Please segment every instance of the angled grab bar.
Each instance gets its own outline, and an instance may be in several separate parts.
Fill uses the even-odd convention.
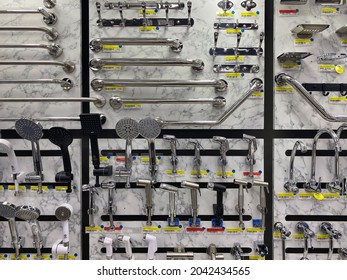
[[[57,18],[55,14],[47,11],[44,9],[40,7],[38,9],[32,10],[0,10],[0,14],[36,14],[34,13],[40,14],[43,16],[43,20],[46,24],[50,26],[55,24],[57,22]]]
[[[215,87],[216,91],[221,92],[226,91],[228,87],[228,83],[223,79],[215,80],[143,80],[121,79],[95,79],[91,81],[91,86],[94,91],[100,91],[108,87],[118,86],[121,87]]]
[[[0,48],[30,48],[37,49],[35,48],[47,49],[49,54],[50,55],[55,58],[59,57],[63,52],[63,50],[60,45],[53,43],[49,45],[45,44],[12,44],[0,45]]]
[[[48,65],[52,65],[61,66],[63,70],[67,73],[71,73],[74,72],[75,68],[75,64],[73,62],[69,61],[62,62],[58,61],[29,61],[17,60],[15,61],[0,61],[0,65],[41,65],[45,66]]]
[[[62,78],[64,79],[43,79],[23,80],[0,80],[0,84],[60,84],[63,89],[63,90],[67,91],[71,89],[73,86],[73,81],[67,78]]]
[[[53,41],[57,39],[59,35],[59,33],[53,28],[49,29],[49,28],[33,26],[5,26],[7,27],[1,26],[0,29],[0,31],[40,31],[46,33],[46,36],[49,41]]]
[[[322,105],[302,86],[302,84],[291,76],[285,73],[281,73],[275,76],[275,81],[277,85],[282,86],[280,85],[288,84],[292,86],[305,100],[323,119],[329,122],[347,122],[347,115],[333,115],[326,111]]]
[[[108,69],[107,65],[108,66],[116,66],[114,65],[121,66],[190,66],[193,70],[197,72],[201,72],[204,68],[204,62],[199,59],[178,59],[146,58],[95,58],[90,61],[89,65],[91,70],[96,72],[103,69]]]
[[[227,108],[225,112],[216,120],[209,121],[207,120],[196,121],[186,120],[188,121],[182,120],[184,121],[178,120],[164,120],[160,118],[156,118],[156,121],[160,123],[162,127],[170,125],[183,125],[206,126],[215,126],[221,124],[238,108],[254,93],[260,90],[263,86],[263,82],[260,78],[256,78],[250,81],[250,87],[247,92],[238,99],[234,104]]]

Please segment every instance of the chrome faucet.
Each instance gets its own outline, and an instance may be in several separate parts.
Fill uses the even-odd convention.
[[[194,161],[193,159],[194,164],[194,168],[196,168],[197,172],[197,178],[201,178],[201,165],[202,159],[201,161],[201,156],[200,152],[203,148],[199,142],[198,140],[193,139],[189,139],[188,144],[190,144],[194,146]]]
[[[177,174],[177,166],[178,162],[177,153],[177,144],[178,142],[175,136],[173,135],[163,135],[163,138],[164,140],[169,142],[170,144],[171,152],[171,156],[170,160],[172,165],[172,172],[173,174]]]
[[[312,243],[312,238],[316,237],[315,236],[315,233],[311,230],[306,222],[298,222],[296,225],[296,230],[304,235],[304,249],[303,258],[302,256],[301,260],[309,260],[307,256],[308,254],[308,245],[310,241],[310,247],[313,248]]]
[[[326,259],[330,260],[332,259],[333,251],[333,241],[334,239],[337,240],[341,239],[342,235],[339,231],[333,229],[331,223],[327,222],[322,222],[320,226],[320,230],[326,234],[329,235],[329,247],[328,258]]]
[[[290,236],[291,234],[291,232],[280,222],[276,222],[274,225],[274,230],[279,232],[281,234],[282,246],[282,259],[284,260],[286,259],[285,255],[286,256],[285,248],[286,248],[285,244],[286,238]]]
[[[254,166],[256,162],[255,157],[255,153],[257,150],[257,144],[256,137],[250,135],[244,134],[243,135],[243,140],[247,141],[248,143],[248,154],[246,160],[246,164],[250,166],[250,171],[248,177],[253,178],[254,178]]]
[[[243,219],[243,214],[245,213],[244,204],[244,190],[245,188],[247,193],[249,188],[252,186],[252,183],[247,181],[238,179],[234,179],[234,183],[238,185],[239,185],[238,192],[238,203],[236,206],[236,211],[238,212],[239,216],[239,227],[243,230],[245,229],[245,225]]]
[[[306,153],[307,152],[307,148],[305,144],[301,141],[296,141],[292,150],[291,154],[289,172],[289,178],[287,182],[285,182],[284,187],[285,191],[288,192],[292,192],[293,194],[297,194],[299,191],[296,182],[294,178],[294,162],[296,153],[298,148],[300,147],[300,151],[301,149],[302,153]]]
[[[315,177],[316,165],[316,157],[317,143],[319,139],[320,136],[325,133],[329,134],[333,140],[335,144],[335,153],[337,153],[341,152],[341,146],[338,138],[334,131],[328,128],[324,129],[322,129],[318,131],[314,138],[312,149],[311,171],[311,176],[309,180],[305,185],[305,190],[308,192],[316,192],[320,193],[321,191],[321,178],[319,178],[318,184]],[[335,175],[333,180],[335,181],[336,178],[338,178],[338,174],[336,173],[338,168],[335,165]]]
[[[178,196],[179,189],[176,187],[168,184],[162,183],[161,183],[159,187],[161,190],[169,192],[169,211],[168,226],[177,226],[179,225],[179,221],[177,217],[176,219],[176,195]]]
[[[339,163],[339,151],[338,153],[335,149],[335,177],[332,182],[330,182],[328,186],[328,190],[331,192],[339,193],[342,195],[344,195],[346,191],[346,182],[344,177],[342,176],[340,176]],[[343,123],[337,130],[336,134],[339,140],[343,130],[347,129],[347,123]]]
[[[220,153],[219,164],[221,165],[222,171],[222,178],[227,178],[226,171],[227,161],[226,154],[229,149],[229,144],[228,140],[224,137],[218,136],[214,136],[213,139],[213,141],[220,144]]]
[[[234,243],[234,245],[231,249],[231,256],[232,254],[235,258],[235,260],[242,260],[242,257],[243,251],[240,244],[238,243]]]

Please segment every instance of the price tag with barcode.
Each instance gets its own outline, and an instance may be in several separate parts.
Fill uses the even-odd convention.
[[[295,39],[294,40],[294,46],[298,47],[301,46],[312,46],[314,41],[314,39],[313,38],[307,39],[301,39],[297,38]]]

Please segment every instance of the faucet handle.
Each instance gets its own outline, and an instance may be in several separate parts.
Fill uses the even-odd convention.
[[[292,193],[295,195],[299,193],[299,188],[297,187],[297,183],[293,180],[289,180],[285,182],[284,186],[284,190],[289,193],[291,192]]]

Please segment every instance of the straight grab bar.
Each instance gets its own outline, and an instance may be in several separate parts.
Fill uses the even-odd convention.
[[[55,24],[57,22],[57,18],[55,14],[47,11],[44,9],[40,7],[38,9],[34,10],[0,10],[0,14],[35,14],[35,13],[43,15],[43,20],[46,24],[50,26]]]
[[[80,122],[80,118],[78,117],[35,117],[35,120],[40,122],[45,121],[55,122],[56,121],[73,121]],[[21,118],[1,118],[0,116],[0,122],[11,122],[19,120]],[[106,121],[106,117],[103,115],[101,115],[101,120],[103,125]]]
[[[145,58],[99,58],[101,59],[96,58],[91,60],[89,64],[91,70],[95,72],[99,71],[103,69],[108,69],[107,65],[108,66],[190,66],[193,70],[197,72],[201,72],[204,68],[204,62],[199,59],[167,59]]]
[[[189,99],[182,100],[178,99],[140,99],[136,98],[132,99],[128,99],[119,97],[113,97],[109,100],[110,106],[114,109],[118,109],[122,108],[124,104],[132,104],[136,103],[145,104],[195,104],[211,104],[215,107],[224,107],[226,103],[225,97],[219,96],[218,97],[212,98]]]
[[[56,61],[25,61],[19,60],[17,61],[0,61],[0,65],[44,65],[44,66],[48,65],[52,65],[61,66],[63,70],[67,73],[71,73],[74,72],[75,68],[75,64],[73,62],[69,61],[62,62]]]
[[[64,78],[62,79],[43,79],[23,80],[0,80],[0,84],[60,84],[63,89],[63,90],[67,91],[71,89],[73,86],[73,81],[68,78]]]
[[[254,78],[250,83],[250,87],[247,92],[243,95],[220,116],[217,120],[211,121],[204,121],[206,120],[198,121],[190,121],[192,120],[187,121],[175,120],[170,121],[168,120],[164,120],[160,118],[156,118],[156,121],[162,125],[160,126],[176,125],[180,126],[181,125],[207,126],[215,126],[221,124],[238,108],[254,93],[260,90],[263,86],[263,81],[258,78]]]
[[[287,84],[291,85],[305,100],[323,119],[329,122],[347,122],[347,115],[333,115],[326,111],[322,105],[302,86],[302,84],[291,76],[285,73],[281,73],[275,76],[275,81],[277,85],[281,86]]]
[[[152,45],[159,46],[157,45],[165,46],[169,46],[173,52],[177,53],[181,52],[181,51],[183,47],[183,43],[177,39],[161,38],[99,38],[92,40],[90,43],[90,48],[92,51],[97,53],[103,50],[105,46],[129,45],[141,45],[145,46]]]
[[[91,86],[94,91],[100,91],[109,87],[115,87],[113,86],[120,87],[215,87],[216,91],[221,92],[226,91],[228,87],[228,83],[223,79],[215,80],[143,80],[121,79],[95,79],[91,81]]]
[[[49,45],[45,44],[12,44],[0,45],[0,48],[30,48],[37,49],[35,48],[47,49],[49,54],[50,55],[55,58],[59,57],[63,52],[63,50],[60,45],[53,43]]]
[[[166,9],[183,10],[185,6],[185,4],[180,2],[164,2],[162,1],[158,3],[159,2],[148,1],[150,2],[145,2],[146,6],[146,9]],[[141,2],[129,2],[125,1],[121,2],[110,2],[106,1],[104,5],[106,8],[113,9],[142,9],[143,7],[143,1]]]
[[[59,35],[59,33],[54,28],[48,29],[50,28],[31,26],[7,26],[5,27],[1,26],[0,29],[0,31],[40,31],[46,33],[47,36],[46,36],[49,41],[53,41],[57,39]]]

